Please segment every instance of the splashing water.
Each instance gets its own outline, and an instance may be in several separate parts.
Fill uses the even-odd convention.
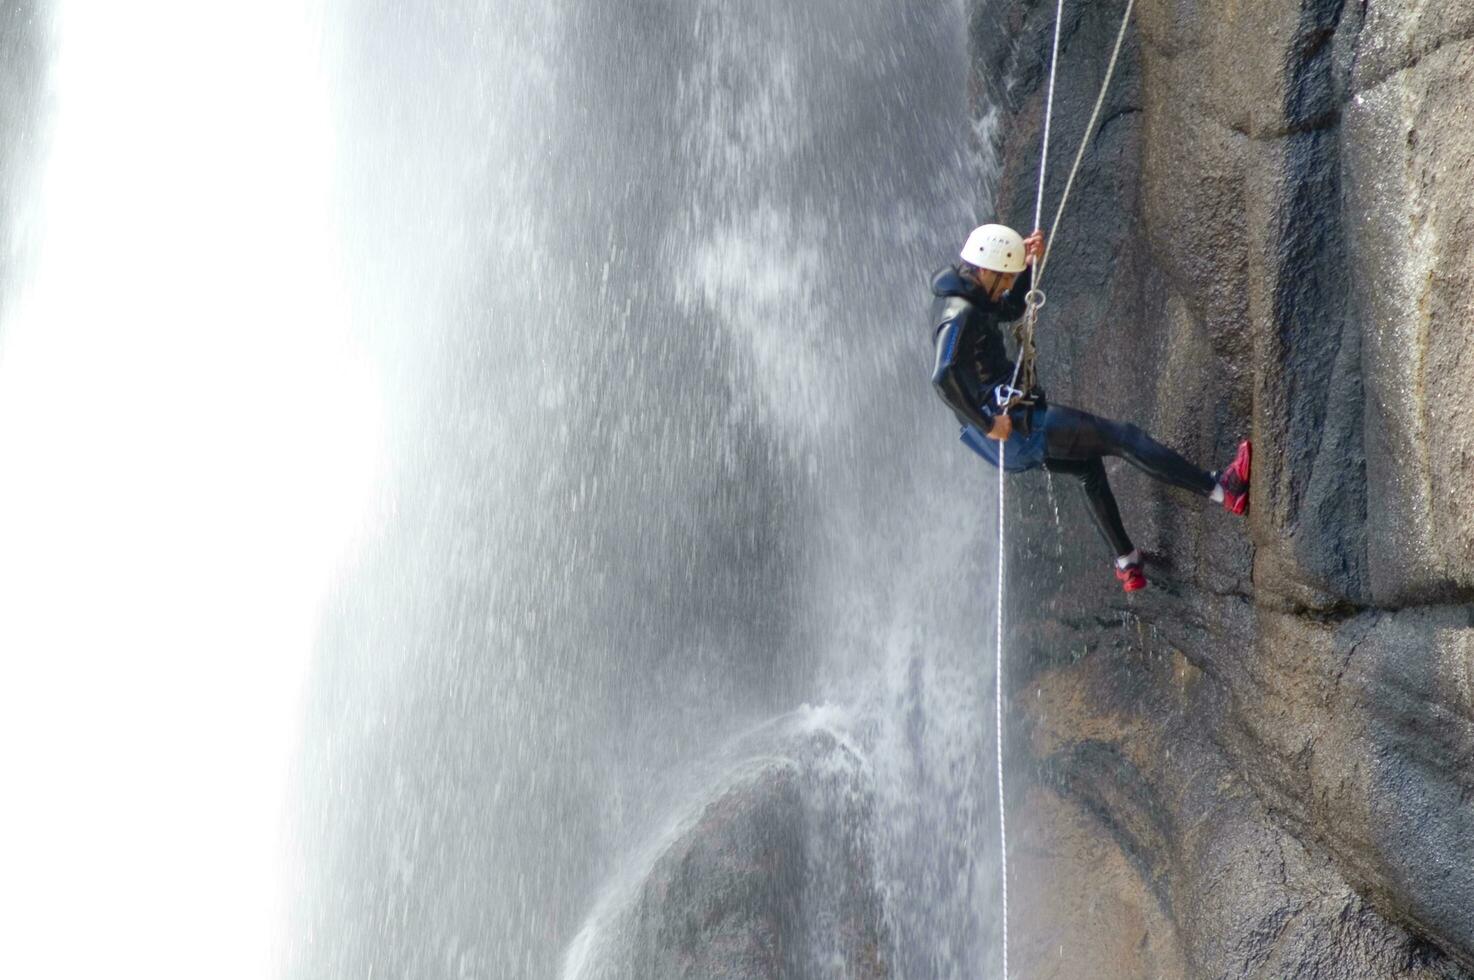
[[[969,119],[965,10],[954,0],[899,5],[661,0],[641,6],[522,0],[331,0],[222,8],[161,1],[106,15],[79,0],[48,6],[47,83],[22,96],[50,133],[36,166],[42,206],[5,229],[17,260],[0,280],[0,449],[30,478],[5,481],[4,647],[29,653],[14,691],[76,688],[56,672],[75,662],[100,681],[77,710],[122,733],[137,714],[160,722],[118,752],[158,761],[143,792],[179,820],[129,822],[74,849],[77,863],[126,853],[121,836],[164,843],[178,827],[288,824],[284,873],[275,831],[253,835],[237,859],[250,895],[279,894],[233,924],[196,901],[180,920],[201,926],[159,975],[218,975],[219,950],[238,950],[241,975],[270,975],[277,952],[236,932],[281,933],[286,976],[534,977],[596,970],[609,911],[709,796],[757,759],[787,758],[794,738],[818,732],[839,748],[806,797],[818,813],[863,786],[873,873],[894,977],[973,977],[995,969],[997,871],[988,768],[989,480],[957,443],[927,386],[926,277],[985,213],[994,134]],[[122,874],[176,896],[216,894],[195,860]],[[117,950],[158,938],[118,916]],[[45,719],[7,703],[7,724],[38,732]],[[89,912],[142,904],[109,892]],[[835,962],[815,926],[811,962]],[[192,772],[199,795],[167,789]]]

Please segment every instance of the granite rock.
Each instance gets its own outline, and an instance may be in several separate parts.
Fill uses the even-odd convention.
[[[1256,440],[1253,512],[1242,521],[1114,463],[1110,472],[1128,527],[1151,559],[1152,591],[1128,599],[1116,591],[1105,548],[1064,548],[1049,496],[1059,494],[1066,529],[1086,521],[1071,489],[1037,474],[1014,480],[1012,567],[1017,568],[1013,681],[1016,812],[1009,821],[1059,845],[1034,848],[1014,870],[1022,880],[1100,864],[1044,903],[1041,931],[1089,921],[1107,900],[1142,941],[1092,976],[1319,977],[1474,976],[1474,514],[1464,489],[1474,477],[1474,356],[1468,346],[1474,302],[1474,3],[1303,1],[1297,4],[1139,0],[1120,70],[1051,255],[1039,341],[1041,378],[1054,401],[1138,423],[1208,469],[1222,464],[1242,437]],[[984,91],[1009,91],[997,214],[1022,225],[1032,217],[1051,4],[1012,2],[998,15],[1020,23],[1020,42]],[[1052,213],[1125,5],[1115,0],[1067,15],[1045,209]],[[993,40],[978,32],[977,57],[994,57]]]

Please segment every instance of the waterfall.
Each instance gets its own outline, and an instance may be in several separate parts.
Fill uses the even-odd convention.
[[[48,12],[54,123],[37,167],[42,235],[0,279],[2,397],[11,420],[41,409],[124,485],[96,511],[80,480],[103,477],[72,459],[60,472],[80,482],[49,504],[44,481],[5,488],[4,512],[43,514],[20,550],[60,576],[87,538],[148,518],[84,575],[85,606],[117,612],[132,637],[167,619],[155,589],[193,600],[161,635],[168,669],[246,664],[265,714],[200,708],[187,721],[289,755],[286,976],[541,977],[584,970],[619,902],[713,798],[762,773],[797,774],[813,868],[860,845],[884,915],[885,961],[896,977],[975,977],[993,961],[988,628],[992,491],[928,389],[927,279],[979,216],[992,178],[971,114],[966,12],[959,0],[910,3],[526,0],[328,0],[220,9],[162,2],[108,15],[60,0]],[[263,824],[279,810],[277,782],[231,783],[232,759],[200,754],[223,798],[249,797]],[[840,911],[808,908],[806,968],[821,975],[834,960],[821,935]],[[827,837],[821,814],[862,793],[865,833]],[[4,628],[35,643],[70,607],[41,605]],[[32,463],[49,459],[38,429],[11,422],[2,434]],[[110,648],[106,625],[57,639]],[[189,528],[233,526],[224,551]],[[273,864],[261,846],[242,858],[263,881]],[[4,580],[19,590],[28,569],[13,559]],[[85,516],[68,529],[60,503]]]
[[[116,973],[145,962],[152,976],[262,977],[279,968],[286,914],[281,856],[289,766],[300,747],[304,686],[322,601],[373,510],[382,410],[375,365],[349,312],[331,191],[337,167],[334,120],[319,63],[321,13],[289,0],[233,5],[171,1],[107,4],[62,1],[6,3],[0,14],[0,194],[0,460],[0,704],[11,809],[3,829],[8,897],[5,975],[44,977]]]
[[[873,801],[875,866],[898,976],[975,976],[991,947],[986,635],[990,487],[958,449],[927,387],[926,278],[972,221],[982,179],[970,142],[964,12],[952,3],[859,9],[845,3],[439,4],[433,13],[363,0],[340,5],[331,72],[351,151],[344,207],[356,242],[355,311],[378,324],[380,348],[393,354],[391,436],[396,469],[394,520],[340,589],[319,648],[304,777],[305,917],[318,941],[300,951],[296,975],[547,976],[561,968],[574,937],[724,775],[713,759],[740,760],[745,734],[806,704],[842,706],[828,727],[860,753]]]

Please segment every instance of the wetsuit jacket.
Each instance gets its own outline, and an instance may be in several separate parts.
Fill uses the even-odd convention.
[[[1017,320],[1025,311],[1025,297],[1032,285],[1032,267],[1026,269],[1007,293],[996,302],[963,278],[956,265],[940,269],[932,279],[933,302],[930,316],[937,353],[932,383],[964,427],[971,425],[985,434],[991,427],[996,408],[991,393],[995,386],[1011,382],[1015,363],[1007,356],[1001,324]]]

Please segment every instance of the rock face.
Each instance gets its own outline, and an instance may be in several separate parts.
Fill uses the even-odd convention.
[[[597,928],[603,934],[585,944],[587,969],[569,971],[582,980],[675,980],[771,980],[827,976],[879,980],[891,976],[883,954],[886,940],[870,842],[872,803],[859,760],[832,736],[822,733],[795,740],[783,753],[752,764],[701,806],[694,819],[667,843],[619,909]]]
[[[1054,401],[1137,423],[1207,467],[1222,465],[1242,436],[1256,440],[1253,512],[1245,522],[1115,464],[1110,473],[1129,529],[1152,557],[1152,590],[1127,599],[1116,590],[1103,545],[1064,549],[1049,497],[1058,493],[1065,532],[1088,526],[1074,488],[1036,474],[1013,480],[1012,734],[1017,777],[1009,826],[1030,828],[1012,869],[1027,915],[1016,917],[1021,976],[1410,978],[1474,976],[1474,502],[1474,132],[1474,2],[1139,0],[1120,71],[1053,248],[1039,337],[1040,375]],[[987,3],[973,17],[979,91],[1007,98],[999,217],[1026,225],[1032,213],[1053,3]],[[1068,3],[1046,201],[1048,221],[1104,70],[1124,2]],[[1075,966],[1093,941],[1106,954]],[[1005,60],[998,37],[1020,38]]]
[[[798,771],[791,766],[775,766],[761,771],[706,806],[698,822],[661,857],[641,890],[631,925],[631,975],[658,977],[700,976],[754,978],[790,976],[798,972],[802,950],[798,901],[803,882],[805,842]]]

